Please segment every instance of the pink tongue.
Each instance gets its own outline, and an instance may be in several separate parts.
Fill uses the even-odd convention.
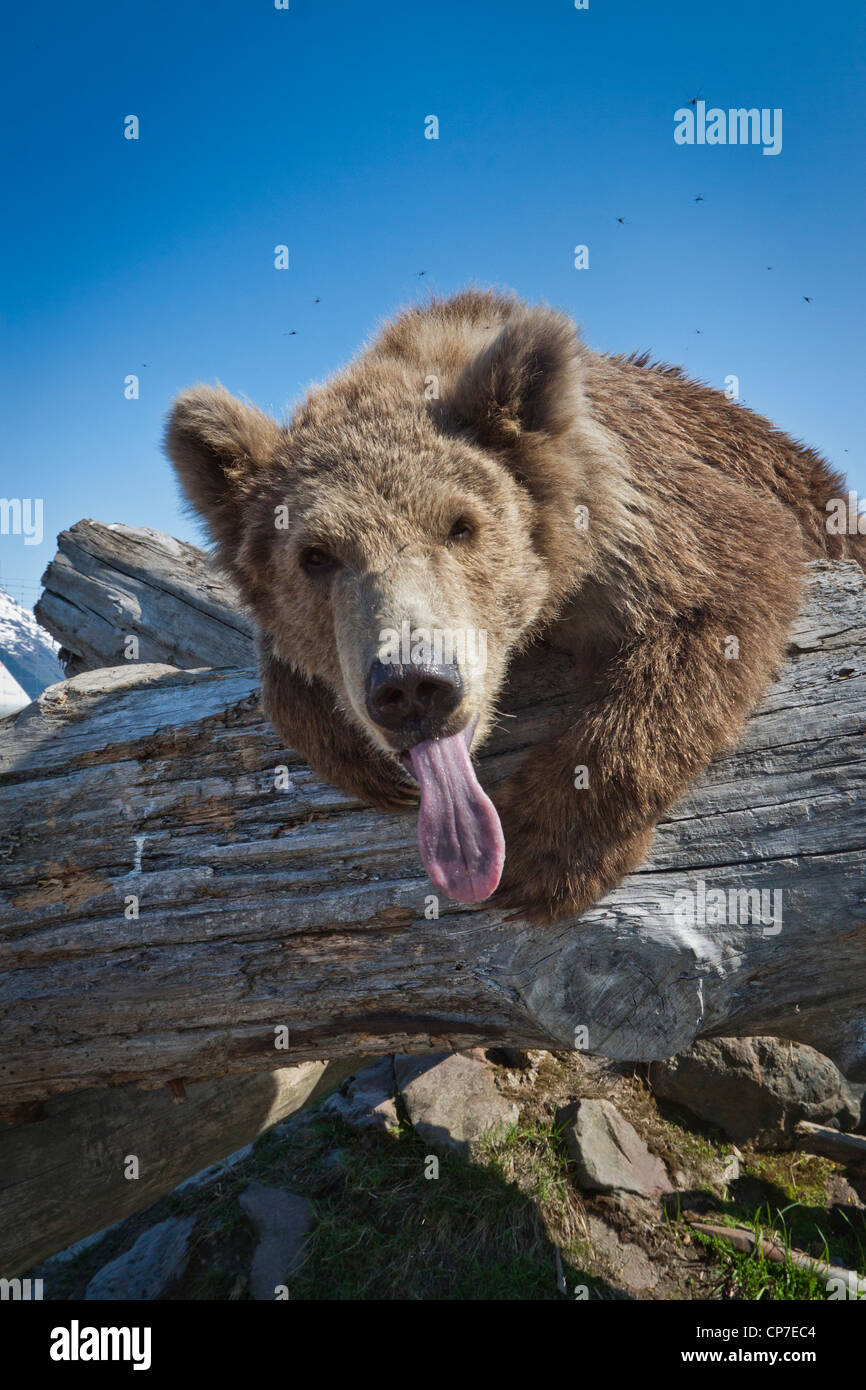
[[[464,735],[460,733],[445,738],[423,741],[410,750],[412,767],[421,789],[421,802],[418,825],[418,840],[422,861],[433,884],[455,901],[476,902],[487,898],[499,884],[505,857],[505,843],[497,811],[477,781]]]

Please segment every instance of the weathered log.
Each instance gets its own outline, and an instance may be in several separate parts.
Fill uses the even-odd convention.
[[[838,1163],[855,1167],[866,1167],[866,1137],[841,1132],[832,1128],[807,1121],[801,1121],[794,1127],[799,1149],[826,1157]]]
[[[866,1294],[866,1280],[859,1277],[855,1271],[810,1256],[794,1248],[776,1233],[761,1237],[747,1227],[731,1227],[691,1220],[689,1224],[695,1230],[724,1242],[740,1253],[751,1254],[757,1249],[771,1262],[784,1264],[786,1261],[816,1277],[838,1297],[863,1298]]]
[[[67,676],[124,663],[132,656],[136,661],[166,663],[186,669],[206,667],[244,667],[254,664],[253,625],[226,579],[213,569],[206,552],[155,530],[82,520],[58,536],[58,552],[43,576],[44,591],[33,612],[39,621],[61,644],[61,656]]]
[[[0,854],[3,862],[0,1110],[63,1092],[133,1082],[190,1081],[324,1057],[507,1043],[556,1049],[578,1046],[615,1059],[652,1060],[677,1054],[699,1036],[770,1033],[805,1041],[833,1058],[851,1078],[866,1078],[866,670],[866,580],[857,566],[814,563],[809,601],[793,635],[787,668],[749,723],[739,751],[718,761],[658,829],[649,860],[578,921],[543,928],[435,898],[418,862],[414,815],[382,815],[321,784],[297,756],[282,748],[261,717],[254,672],[182,672],[152,665],[84,675],[55,687],[0,730]],[[550,652],[517,668],[504,706],[510,711],[482,761],[482,780],[494,781],[566,715],[570,665]],[[678,890],[701,902],[702,883],[709,889],[779,892],[781,921],[752,922],[735,896],[725,924],[688,922]],[[274,1049],[279,1028],[289,1029],[289,1052]]]
[[[361,1058],[326,1062],[310,1062],[252,1075],[238,1075],[190,1086],[183,1106],[176,1106],[166,1086],[147,1091],[132,1086],[57,1096],[38,1107],[28,1119],[14,1126],[0,1125],[0,1275],[11,1278],[64,1247],[152,1204],[184,1179],[241,1148],[296,1111],[329,1093],[366,1060]],[[138,1177],[130,1179],[127,1158],[138,1160]]]

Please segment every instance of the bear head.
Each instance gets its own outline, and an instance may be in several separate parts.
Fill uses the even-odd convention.
[[[404,314],[336,378],[311,392],[285,425],[219,387],[197,386],[179,395],[169,419],[166,446],[188,500],[206,523],[218,555],[258,622],[270,657],[330,687],[335,704],[374,746],[412,770],[424,788],[459,801],[468,819],[495,836],[466,751],[488,734],[510,657],[555,610],[576,577],[574,464],[569,442],[579,384],[580,346],[571,320],[547,309],[530,309],[500,296],[470,294]],[[483,888],[498,878],[493,851],[488,874],[474,884]]]

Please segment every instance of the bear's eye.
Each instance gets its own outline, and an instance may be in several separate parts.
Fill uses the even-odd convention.
[[[470,539],[474,533],[474,529],[471,523],[465,518],[458,518],[453,524],[447,538],[447,543],[449,544],[462,542]]]
[[[302,568],[310,575],[323,575],[331,572],[339,567],[339,563],[333,555],[321,547],[308,547],[302,553],[300,559]]]

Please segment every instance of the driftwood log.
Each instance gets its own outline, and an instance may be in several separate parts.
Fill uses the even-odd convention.
[[[322,784],[262,721],[254,671],[186,671],[131,662],[64,682],[0,728],[0,1108],[0,1166],[6,1231],[30,1212],[17,1259],[38,1258],[142,1205],[218,1154],[205,1144],[194,1153],[167,1134],[162,1167],[145,1200],[119,1195],[115,1173],[91,1185],[87,1214],[71,1190],[76,1163],[94,1170],[137,1150],[114,1126],[112,1104],[146,1141],[171,1098],[164,1082],[221,1084],[229,1098],[259,1088],[291,1062],[500,1043],[587,1050],[618,1059],[652,1060],[677,1054],[699,1036],[775,1034],[805,1041],[833,1058],[852,1079],[866,1079],[866,583],[857,566],[813,564],[809,601],[792,637],[789,665],[746,729],[740,751],[717,762],[658,829],[648,862],[578,921],[542,929],[435,898],[417,857],[414,816],[377,814]],[[565,716],[570,670],[566,659],[550,653],[515,670],[502,727],[482,760],[482,779],[491,785]],[[684,920],[675,894],[718,890],[781,893],[779,919],[761,923],[736,910],[722,925]],[[58,1166],[69,1192],[64,1219],[49,1192],[58,1114],[77,1138]],[[224,1153],[261,1131],[249,1111],[243,1125],[217,1143]],[[106,1150],[86,1120],[105,1111]],[[188,643],[191,664],[202,664],[202,646]],[[34,1232],[40,1218],[51,1228],[47,1243]]]
[[[659,828],[648,863],[576,922],[540,928],[435,898],[417,857],[414,815],[378,814],[322,784],[290,750],[282,749],[260,714],[255,672],[184,672],[152,665],[85,674],[52,688],[0,731],[0,793],[3,1047],[0,1110],[58,1093],[119,1083],[201,1079],[325,1057],[502,1042],[561,1049],[577,1045],[614,1058],[650,1060],[674,1055],[701,1035],[774,1034],[806,1041],[834,1058],[849,1076],[866,1079],[866,685],[864,575],[854,566],[818,562],[787,668],[750,723],[739,752],[716,763]],[[482,761],[482,777],[495,782],[562,714],[567,668],[553,676],[553,655],[516,673],[503,726]],[[712,889],[780,892],[781,921],[700,925],[676,917],[676,890]],[[541,664],[546,691],[535,688]]]
[[[155,530],[82,520],[58,536],[58,552],[43,576],[43,592],[34,610],[36,618],[61,644],[61,657],[67,677],[95,669],[123,664],[128,660],[129,638],[135,638],[135,661],[160,662],[187,669],[198,667],[242,667],[254,665],[253,626],[227,581],[211,567],[206,552]]]
[[[693,1229],[727,1244],[740,1253],[751,1254],[756,1251],[772,1263],[789,1263],[816,1277],[837,1297],[861,1299],[866,1296],[866,1280],[859,1277],[855,1271],[810,1256],[794,1248],[776,1232],[763,1236],[748,1228],[726,1226],[691,1220],[689,1224]]]
[[[808,1152],[817,1154],[854,1169],[866,1168],[866,1137],[840,1132],[827,1126],[817,1124],[807,1121],[799,1121],[795,1127],[795,1134],[798,1147]]]
[[[296,1111],[328,1094],[366,1059],[303,1063],[262,1073],[230,1076],[186,1087],[183,1103],[177,1104],[168,1087],[145,1091],[133,1086],[62,1094],[35,1108],[16,1123],[0,1123],[0,1277],[15,1277],[68,1245],[149,1206],[192,1175],[245,1146]],[[129,1179],[127,1158],[137,1158],[139,1177]]]

